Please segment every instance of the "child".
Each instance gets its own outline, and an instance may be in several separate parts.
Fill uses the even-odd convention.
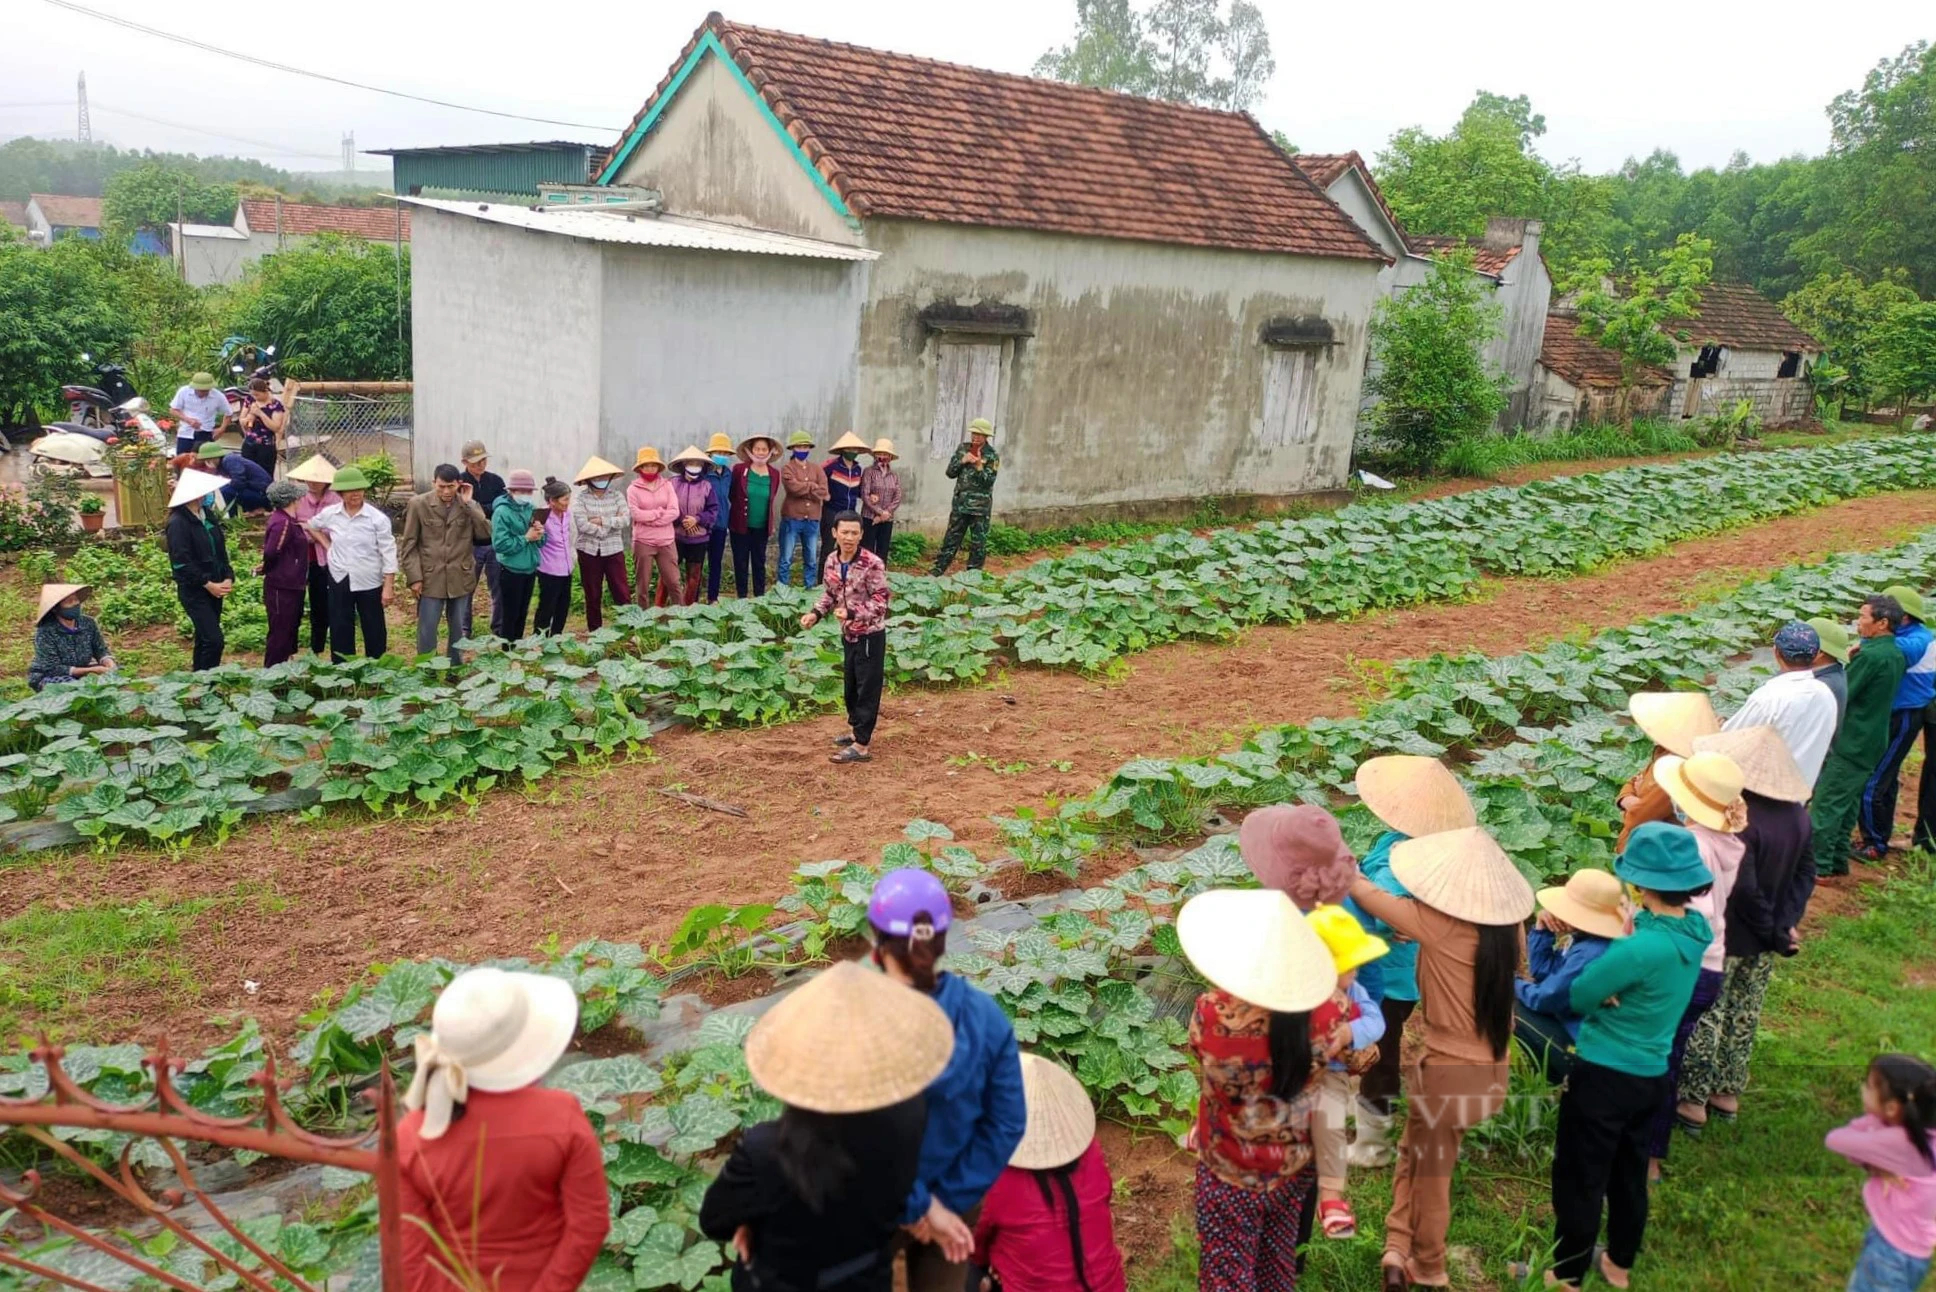
[[[1936,1095],[1936,1069],[1921,1060],[1904,1054],[1883,1054],[1871,1061],[1862,1090],[1863,1115],[1827,1135],[1825,1147],[1864,1167],[1869,1175],[1862,1192],[1871,1222],[1848,1292],[1913,1292],[1925,1280],[1936,1245]]]
[[[1365,932],[1353,915],[1340,906],[1328,905],[1312,909],[1307,920],[1328,949],[1337,973],[1337,987],[1329,1000],[1311,1013],[1311,1029],[1314,1046],[1327,1061],[1317,1081],[1317,1104],[1312,1117],[1311,1134],[1317,1173],[1318,1221],[1326,1238],[1345,1239],[1357,1236],[1356,1220],[1346,1196],[1346,1113],[1351,1103],[1350,1077],[1362,1074],[1376,1062],[1385,1032],[1384,1016],[1358,978],[1359,967],[1375,962],[1389,951],[1388,943]]]

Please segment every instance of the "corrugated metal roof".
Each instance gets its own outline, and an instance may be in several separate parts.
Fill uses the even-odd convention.
[[[190,237],[218,239],[247,240],[248,235],[230,225],[186,224],[177,224],[170,221],[169,228]]]
[[[403,198],[403,202],[477,220],[601,242],[709,251],[851,261],[878,260],[880,253],[870,249],[681,216],[632,216],[619,212],[581,207],[535,210],[529,206]]]
[[[361,150],[366,154],[394,156],[403,155],[481,155],[497,153],[579,149],[600,150],[604,146],[576,141],[555,140],[473,145],[449,145]]]

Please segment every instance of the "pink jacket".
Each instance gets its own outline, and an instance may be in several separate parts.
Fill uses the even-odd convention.
[[[1928,1259],[1936,1248],[1936,1171],[1920,1154],[1904,1129],[1888,1125],[1866,1114],[1827,1134],[1825,1147],[1851,1161],[1901,1178],[1903,1185],[1893,1185],[1872,1174],[1863,1187],[1864,1203],[1878,1231],[1893,1248],[1919,1260]]]
[[[847,618],[841,623],[844,640],[854,641],[885,629],[890,593],[885,568],[879,557],[867,549],[861,547],[856,552],[846,577],[842,576],[839,552],[835,550],[826,557],[823,573],[823,592],[813,608],[815,614],[826,618],[838,607],[847,609]]]
[[[674,524],[680,514],[677,494],[671,481],[662,474],[650,483],[636,473],[627,490],[627,501],[632,515],[634,544],[651,547],[671,546],[675,542]]]

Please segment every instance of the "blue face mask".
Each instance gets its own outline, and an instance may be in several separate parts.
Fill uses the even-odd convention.
[[[732,460],[731,455],[725,454],[712,454],[711,461],[715,464],[723,467],[730,465]]]
[[[807,460],[810,456],[811,449],[802,448],[793,450],[792,455],[796,460],[803,461]]]
[[[591,489],[602,492],[609,489],[611,482],[609,479],[598,479],[590,482]]]
[[[203,506],[206,508],[212,508],[216,506],[218,501],[218,493],[211,492],[204,495],[202,499]]]
[[[78,606],[58,606],[56,613],[60,619],[71,622],[78,619],[80,611]]]

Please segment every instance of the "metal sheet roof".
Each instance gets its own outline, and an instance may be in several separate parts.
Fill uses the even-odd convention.
[[[675,215],[654,216],[580,207],[534,209],[528,206],[411,198],[403,198],[406,203],[477,220],[565,236],[611,243],[695,250],[849,261],[871,261],[879,258],[880,252],[866,248]]]
[[[485,155],[510,152],[557,151],[574,149],[601,150],[603,145],[575,141],[553,140],[475,145],[445,145],[361,150],[366,154],[394,156],[403,155],[423,156],[432,155]]]
[[[169,227],[188,237],[239,240],[247,241],[248,235],[230,225],[214,225],[190,223],[186,224],[177,224],[171,221]]]

